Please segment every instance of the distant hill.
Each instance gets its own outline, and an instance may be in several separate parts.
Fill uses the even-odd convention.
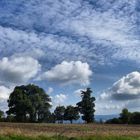
[[[118,118],[120,116],[116,114],[111,114],[113,115],[95,115],[95,120],[96,122],[100,122],[101,119],[104,123],[107,119],[108,120],[114,118]],[[75,121],[72,122],[77,124],[78,122],[80,124],[85,122],[81,119],[83,118],[81,118]],[[64,123],[71,123],[68,121],[64,121]]]
[[[111,114],[113,115],[95,115],[95,119],[96,121],[100,121],[100,120],[104,121],[114,118],[118,118],[120,116],[116,114]]]

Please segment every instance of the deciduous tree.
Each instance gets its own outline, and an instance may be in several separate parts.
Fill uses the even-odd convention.
[[[24,85],[15,87],[14,91],[11,93],[8,102],[9,110],[7,112],[8,115],[15,115],[16,121],[20,121],[25,122],[29,118],[29,121],[33,122],[38,121],[43,121],[43,120],[49,112],[49,108],[51,107],[50,103],[51,101],[50,97],[47,95],[43,89],[35,85],[28,84],[30,85]],[[29,117],[27,117],[28,115]]]
[[[57,106],[55,110],[54,111],[55,117],[58,122],[59,123],[63,123],[64,117],[65,107],[63,106]]]
[[[69,120],[71,123],[72,125],[73,120],[75,120],[79,119],[80,115],[79,117],[79,113],[78,108],[70,105],[71,106],[67,106],[66,110],[65,108],[64,118],[65,120]]]

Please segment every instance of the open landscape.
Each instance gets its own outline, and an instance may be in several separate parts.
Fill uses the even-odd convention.
[[[140,140],[140,0],[0,0],[0,140]]]
[[[33,123],[35,124],[27,123],[0,123],[0,140],[7,140],[18,139],[22,140],[31,139],[35,139],[44,140],[51,139],[56,140],[61,138],[62,140],[64,139],[68,140],[67,139],[73,140],[75,138],[85,140],[83,139],[93,140],[91,139],[106,140],[140,140],[140,125],[116,125],[96,124],[49,124],[43,124]]]

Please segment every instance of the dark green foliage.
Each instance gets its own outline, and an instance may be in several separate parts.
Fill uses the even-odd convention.
[[[14,115],[7,115],[7,117],[5,119],[6,122],[16,122],[15,117]]]
[[[54,113],[51,113],[49,117],[49,123],[55,123],[56,121],[56,117]]]
[[[15,120],[17,121],[24,122],[28,121],[32,122],[41,121],[39,122],[44,121],[50,112],[49,113],[49,108],[51,107],[50,103],[51,99],[49,97],[42,88],[39,87],[34,85],[28,84],[30,85],[24,86],[19,86],[15,87],[14,91],[11,93],[8,101],[8,105],[9,109],[7,112],[8,115],[12,115],[11,114],[15,116]]]
[[[0,121],[4,121],[4,112],[0,110]]]
[[[59,122],[57,123],[63,123],[64,118],[65,108],[64,106],[57,106],[55,110],[54,111],[55,116],[56,120],[57,121]]]
[[[4,112],[0,110],[0,119],[4,117]]]
[[[119,118],[112,118],[114,119],[110,119],[106,121],[106,123],[111,124],[120,124],[121,122]]]
[[[65,120],[69,120],[72,124],[73,120],[75,120],[79,119],[80,115],[79,117],[79,112],[77,107],[74,107],[70,105],[71,106],[67,106],[66,110],[65,108],[64,118]]]
[[[88,123],[90,123],[94,121],[94,116],[95,108],[94,110],[95,104],[94,105],[95,98],[93,97],[91,97],[92,90],[89,88],[88,87],[86,91],[82,91],[81,95],[82,99],[82,101],[78,102],[77,105],[81,114],[83,114],[82,119],[86,121]]]
[[[121,113],[119,118],[114,118],[106,121],[106,123],[113,124],[140,124],[140,112],[135,112],[131,113],[127,110],[129,109],[124,108],[126,109],[123,109]]]
[[[129,109],[124,108],[122,111],[121,115],[120,113],[120,118],[119,118],[122,123],[127,124],[130,122],[130,117],[131,115],[129,111],[127,110]]]
[[[131,114],[130,119],[130,123],[135,124],[140,124],[140,112],[135,112]]]

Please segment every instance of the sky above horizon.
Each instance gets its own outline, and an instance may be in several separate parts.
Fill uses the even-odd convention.
[[[52,99],[53,108],[58,105],[75,105],[80,99],[80,91],[90,87],[93,91],[92,95],[96,97],[96,114],[118,114],[123,108],[127,108],[131,111],[140,111],[140,0],[0,0],[0,109],[5,110],[7,109],[7,100],[9,95],[16,86],[30,83],[38,85],[44,89],[50,95]]]

